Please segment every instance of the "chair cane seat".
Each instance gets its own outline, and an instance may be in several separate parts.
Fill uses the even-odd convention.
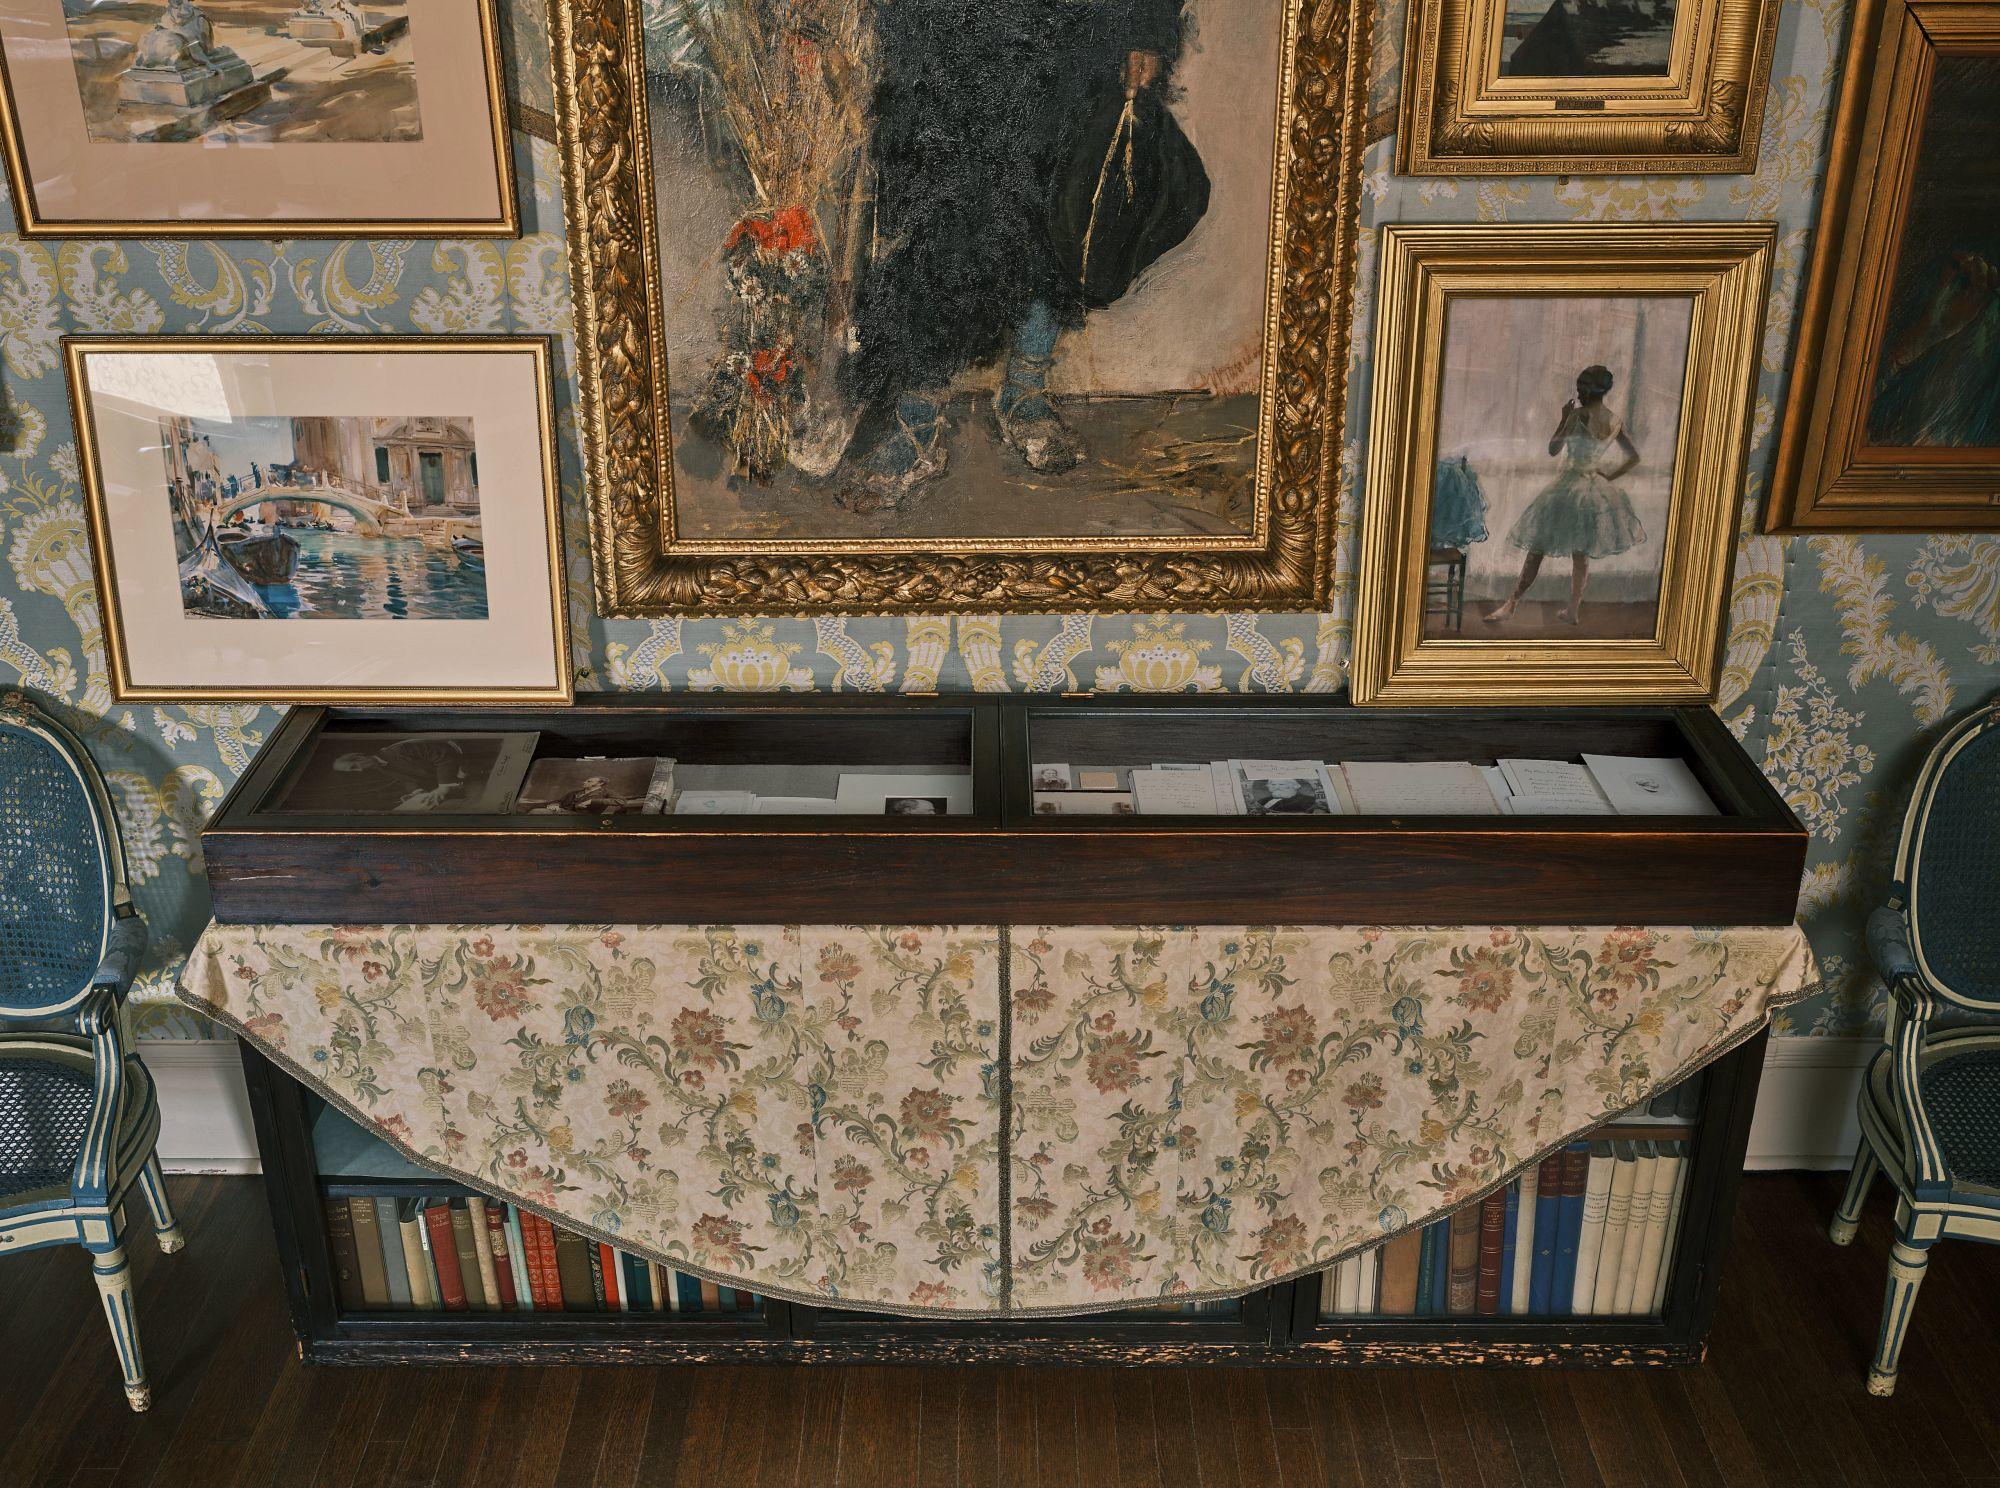
[[[42,1035],[16,1040],[0,1037],[0,1211],[69,1205],[75,1166],[85,1139],[96,1076],[89,1045],[81,1039]],[[116,1151],[124,1151],[154,1108],[152,1080],[139,1059],[129,1056],[125,1062],[128,1083]]]
[[[1920,1095],[1946,1168],[1955,1184],[2000,1195],[2000,1034],[1981,1029],[1965,1029],[1938,1037],[1919,1074]],[[1882,1128],[1895,1138],[1895,1158],[1907,1162],[1908,1147],[1891,1089],[1892,1051],[1884,1047],[1872,1060],[1864,1090]]]

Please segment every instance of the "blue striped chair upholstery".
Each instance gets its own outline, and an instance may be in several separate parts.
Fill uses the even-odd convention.
[[[126,889],[122,846],[104,783],[78,740],[18,692],[0,696],[0,1257],[56,1244],[79,1244],[89,1252],[132,1407],[143,1411],[149,1404],[123,1239],[127,1190],[138,1184],[165,1252],[182,1247],[155,1152],[160,1118],[152,1083],[141,1062],[123,1051],[118,1017],[148,937]]]
[[[1851,1242],[1870,1185],[1878,1173],[1887,1174],[1896,1191],[1895,1232],[1883,1318],[1867,1387],[1877,1395],[1893,1394],[1904,1339],[1930,1247],[1939,1239],[1960,1237],[2000,1242],[2000,1026],[1988,1021],[1933,1028],[1933,1018],[1947,1007],[1975,1015],[2000,1012],[2000,701],[1956,724],[1934,747],[1918,778],[1898,850],[1890,904],[1872,915],[1867,930],[1871,954],[1891,993],[1883,1047],[1872,1063],[1858,1103],[1862,1140],[1844,1198],[1830,1229],[1835,1244]]]

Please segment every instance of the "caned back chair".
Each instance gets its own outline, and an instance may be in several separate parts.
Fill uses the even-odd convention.
[[[159,1116],[153,1084],[139,1060],[123,1051],[118,1019],[148,937],[127,890],[122,844],[103,780],[76,737],[20,693],[0,694],[0,1258],[51,1245],[78,1244],[88,1251],[132,1407],[143,1411],[151,1403],[139,1343],[124,1237],[126,1193],[136,1183],[146,1201],[163,1251],[181,1248],[156,1152]]]
[[[2000,1242],[2000,1022],[1978,1016],[2000,1014],[2000,699],[1956,724],[1935,746],[1919,774],[1898,848],[1890,903],[1870,916],[1869,950],[1891,993],[1883,1039],[1858,1099],[1862,1139],[1844,1198],[1830,1228],[1835,1244],[1851,1242],[1870,1185],[1878,1173],[1887,1174],[1897,1193],[1889,1282],[1868,1388],[1877,1395],[1893,1394],[1905,1335],[1931,1246],[1944,1237]],[[1934,1017],[1949,1007],[1971,1016],[1947,1028],[1933,1028]]]

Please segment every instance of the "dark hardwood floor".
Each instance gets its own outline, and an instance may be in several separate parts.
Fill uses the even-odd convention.
[[[1875,1401],[1862,1388],[1886,1270],[1886,1207],[1879,1186],[1858,1243],[1838,1251],[1824,1237],[1839,1185],[1835,1175],[1761,1175],[1746,1181],[1708,1364],[1692,1370],[1129,1370],[740,1368],[301,1368],[290,1336],[260,1187],[251,1179],[175,1179],[189,1250],[165,1259],[135,1234],[141,1324],[156,1400],[143,1418],[127,1411],[84,1255],[71,1247],[0,1261],[0,1488],[76,1485],[332,1488],[354,1485],[647,1485],[893,1488],[952,1484],[1087,1488],[1253,1488],[1364,1484],[1389,1488],[1791,1485],[2000,1485],[2000,1249],[1964,1241],[1938,1247],[1920,1298],[1896,1399]]]

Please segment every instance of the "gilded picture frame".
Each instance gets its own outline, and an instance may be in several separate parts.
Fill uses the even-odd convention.
[[[1668,20],[1655,57],[1641,67],[1576,58],[1577,70],[1514,74],[1508,69],[1523,40],[1508,0],[1439,0],[1409,6],[1397,169],[1410,175],[1749,173],[1755,166],[1781,0],[1646,0]]]
[[[1278,0],[1249,14],[1278,34],[1266,150],[1274,163],[1267,204],[1254,211],[1261,258],[1235,268],[1260,306],[1247,374],[1257,384],[1253,468],[1239,486],[1255,514],[1243,531],[1208,537],[1058,532],[827,536],[795,526],[705,536],[691,530],[685,477],[676,473],[673,395],[686,402],[694,377],[668,365],[668,339],[688,292],[664,283],[646,57],[642,0],[551,0],[551,36],[572,259],[591,556],[599,611],[612,616],[1312,609],[1331,595],[1339,453],[1367,96],[1367,12],[1359,0]],[[1224,95],[1222,113],[1262,117]]]
[[[399,706],[569,704],[575,693],[556,448],[552,342],[547,337],[74,336],[62,340],[113,698],[122,703],[358,704]]]
[[[1358,704],[1569,704],[1707,700],[1714,690],[1736,511],[1742,488],[1776,227],[1751,225],[1386,226],[1382,232],[1373,396],[1350,694]]]
[[[1971,0],[1862,0],[1856,7],[1809,274],[1797,316],[1800,332],[1765,517],[1768,532],[1867,531],[1971,532],[2000,530],[2000,412],[1958,408],[1959,418],[1915,417],[1921,409],[1948,416],[1966,390],[1992,389],[2000,379],[2000,366],[1982,340],[1980,302],[1991,305],[1999,253],[1991,224],[2000,216],[2000,163],[1993,144],[2000,127],[2000,6]]]
[[[71,8],[61,0],[19,0],[0,16],[0,144],[19,233],[26,238],[518,237],[521,227],[497,0],[395,0],[364,10],[307,0],[281,25],[253,0],[172,0],[172,4]]]

